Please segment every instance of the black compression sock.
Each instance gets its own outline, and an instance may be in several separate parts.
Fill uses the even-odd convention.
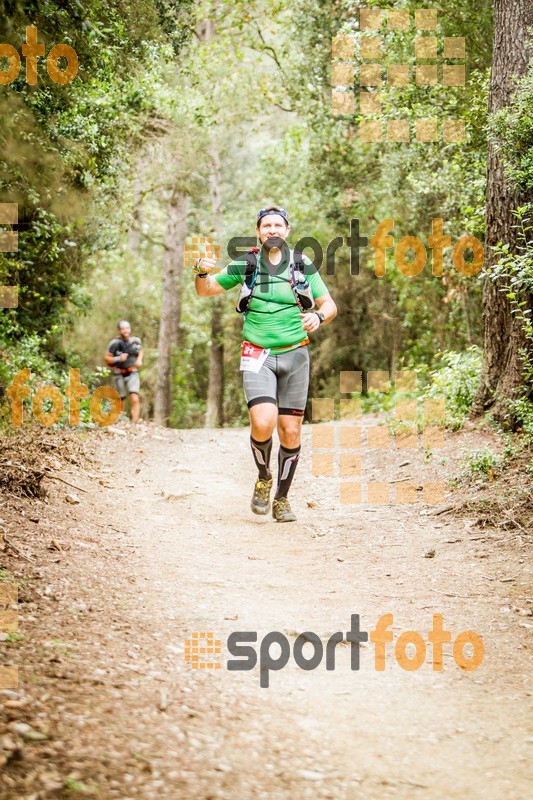
[[[259,442],[250,437],[251,446],[254,459],[257,466],[260,479],[267,480],[271,478],[271,474],[269,468],[272,449],[272,436],[266,442]]]
[[[278,480],[275,499],[282,497],[287,497],[296,469],[300,455],[301,447],[291,449],[285,448],[280,445],[278,456]]]

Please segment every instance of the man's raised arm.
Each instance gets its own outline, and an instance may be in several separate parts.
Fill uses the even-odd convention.
[[[216,259],[207,257],[199,259],[198,266],[198,271],[195,277],[195,288],[198,295],[204,297],[214,296],[220,294],[225,291],[224,289],[210,274],[216,265]]]

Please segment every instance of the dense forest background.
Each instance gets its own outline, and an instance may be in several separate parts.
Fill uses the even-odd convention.
[[[293,243],[303,236],[315,237],[324,247],[336,237],[350,235],[350,220],[359,219],[361,235],[373,236],[380,221],[393,218],[395,246],[405,235],[417,236],[427,245],[434,218],[441,218],[453,244],[466,233],[486,243],[486,267],[471,278],[458,273],[446,248],[441,277],[432,276],[430,255],[423,273],[408,278],[396,268],[393,249],[388,250],[385,277],[374,276],[374,250],[362,248],[360,275],[351,275],[349,247],[338,249],[335,274],[326,278],[340,311],[335,323],[320,333],[313,346],[312,395],[337,396],[339,370],[417,370],[421,390],[445,393],[450,424],[459,425],[469,413],[491,412],[501,424],[533,434],[531,297],[533,290],[533,259],[530,218],[533,189],[533,71],[527,57],[532,11],[525,0],[456,0],[428,4],[438,10],[438,38],[461,36],[466,40],[466,86],[409,86],[383,89],[383,117],[387,120],[431,117],[465,119],[466,141],[364,143],[358,133],[358,116],[331,113],[332,37],[347,33],[360,38],[359,7],[407,9],[411,16],[427,2],[361,3],[350,0],[219,0],[207,2],[155,0],[73,3],[0,1],[0,40],[20,49],[27,24],[35,24],[46,47],[67,42],[79,55],[79,74],[69,86],[52,83],[40,58],[38,84],[27,85],[23,65],[18,79],[0,88],[0,202],[19,203],[19,251],[0,254],[0,285],[19,286],[19,307],[0,311],[0,384],[6,385],[18,370],[30,367],[35,382],[67,383],[69,368],[78,368],[92,388],[107,379],[102,356],[120,318],[127,318],[144,343],[143,416],[177,427],[240,424],[247,419],[238,370],[242,320],[235,312],[233,295],[213,303],[196,297],[190,271],[184,267],[185,248],[192,236],[211,236],[225,248],[231,236],[253,236],[257,209],[274,202],[290,211]],[[387,61],[415,65],[413,21],[408,31],[383,29]]]

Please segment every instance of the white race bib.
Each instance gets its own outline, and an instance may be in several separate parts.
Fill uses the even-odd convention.
[[[270,349],[265,349],[254,345],[245,341],[242,345],[240,368],[241,371],[246,371],[258,373],[265,362],[270,352]]]

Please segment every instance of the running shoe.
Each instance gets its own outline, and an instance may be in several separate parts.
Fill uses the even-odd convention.
[[[255,484],[253,496],[251,502],[251,509],[253,513],[260,515],[266,515],[270,509],[270,494],[273,482],[272,478],[268,479],[264,479],[258,478]]]
[[[296,516],[292,511],[287,497],[282,497],[273,500],[272,511],[272,515],[277,522],[287,522],[296,521]]]

